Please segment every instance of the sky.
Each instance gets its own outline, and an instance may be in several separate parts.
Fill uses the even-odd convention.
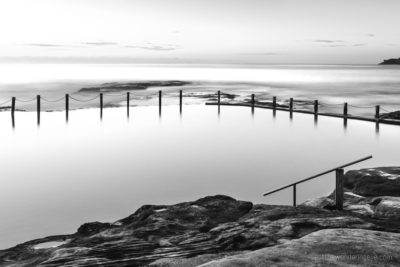
[[[140,0],[0,0],[0,62],[10,62],[30,61],[34,62],[51,61],[68,62],[139,63],[258,64],[375,64],[386,58],[400,57],[399,0]]]

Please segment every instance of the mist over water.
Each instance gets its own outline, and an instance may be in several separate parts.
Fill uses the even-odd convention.
[[[317,99],[323,103],[340,105],[345,102],[361,108],[351,110],[351,105],[349,112],[359,115],[372,114],[374,105],[380,105],[386,110],[396,110],[400,108],[400,67],[396,66],[361,65],[214,65],[143,65],[118,64],[0,64],[0,102],[7,101],[12,95],[24,99],[31,99],[38,94],[51,99],[58,99],[66,93],[73,94],[78,92],[83,87],[97,86],[106,82],[123,82],[169,80],[179,80],[193,83],[182,87],[168,87],[162,88],[152,87],[143,92],[132,92],[144,95],[153,93],[158,90],[175,93],[181,89],[187,92],[214,92],[218,90],[239,95],[245,97],[252,93],[256,94],[259,99],[269,99],[274,95],[283,100],[292,97],[296,99],[307,100]],[[106,102],[111,105],[123,105],[124,98],[107,97]],[[62,109],[64,103],[48,105],[48,110]],[[27,110],[33,110],[35,105],[19,103],[21,108]],[[342,107],[330,106],[327,111],[341,112]],[[136,105],[151,105],[157,102],[136,101]],[[79,107],[98,107],[98,102],[84,104]],[[203,98],[193,99],[193,103],[203,103]],[[79,93],[83,96],[91,97],[91,93]]]

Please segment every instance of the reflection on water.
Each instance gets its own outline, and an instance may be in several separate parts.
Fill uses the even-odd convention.
[[[222,106],[219,111],[217,106],[185,105],[181,117],[179,106],[163,106],[161,118],[157,107],[130,107],[130,116],[127,120],[127,107],[103,109],[103,120],[99,121],[99,109],[70,111],[68,124],[64,112],[42,112],[39,128],[36,121],[36,112],[15,112],[15,129],[11,128],[12,116],[7,112],[0,112],[1,167],[0,208],[2,215],[0,226],[0,248],[5,248],[23,241],[48,235],[74,232],[80,224],[90,221],[114,221],[130,214],[143,204],[169,204],[196,199],[207,195],[222,194],[259,203],[277,203],[292,204],[291,191],[287,190],[264,198],[262,193],[358,158],[371,154],[374,158],[353,168],[398,165],[398,148],[400,144],[400,126],[380,125],[378,135],[375,123],[348,120],[346,133],[341,119],[297,113],[290,119],[287,112],[257,109],[252,113],[250,108]],[[309,198],[329,193],[334,189],[334,174],[299,185],[297,189],[298,204]]]

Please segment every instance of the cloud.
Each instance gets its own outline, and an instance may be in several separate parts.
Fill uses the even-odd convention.
[[[101,41],[97,42],[85,42],[81,44],[96,46],[107,46],[118,45],[118,43],[114,42],[106,42]]]
[[[319,47],[344,47],[349,46],[358,47],[365,46],[368,44],[362,43],[357,43],[355,44],[349,45],[341,44],[337,44],[323,45]]]
[[[313,42],[322,43],[340,43],[345,41],[342,40],[337,40],[321,39],[316,39],[314,40],[313,41]]]
[[[377,35],[375,34],[367,34],[368,37],[375,37]]]
[[[157,45],[148,45],[144,46],[132,45],[126,45],[125,48],[130,48],[139,49],[155,51],[170,51],[177,50],[178,48],[178,47],[171,45],[163,45],[165,46]]]
[[[244,55],[257,56],[276,56],[285,55],[284,53],[270,52],[262,52],[260,53],[240,53],[240,55]]]
[[[61,47],[65,47],[63,48],[68,47],[66,48],[75,47],[81,47],[83,46],[75,45],[71,45],[59,44],[43,43],[30,43],[26,44],[22,44],[26,46],[41,47],[55,47],[53,48]]]
[[[332,47],[330,48],[335,47],[344,47],[347,45],[336,44],[332,44],[334,45],[324,45],[320,47]]]

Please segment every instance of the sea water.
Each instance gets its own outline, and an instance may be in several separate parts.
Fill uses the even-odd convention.
[[[166,80],[178,80],[191,82],[191,84],[181,87],[155,87],[139,92],[132,92],[132,96],[139,94],[138,98],[132,100],[132,105],[155,105],[158,101],[145,101],[156,97],[156,91],[161,90],[166,94],[164,104],[174,104],[169,100],[177,97],[177,92],[182,89],[185,95],[192,95],[199,92],[199,97],[191,97],[192,104],[207,102],[207,98],[202,97],[201,93],[214,93],[218,90],[240,96],[242,100],[255,92],[257,99],[271,100],[272,96],[277,96],[279,101],[286,101],[290,98],[302,100],[319,100],[321,104],[320,111],[342,113],[344,101],[349,103],[349,114],[373,116],[375,105],[381,105],[381,113],[400,109],[400,66],[366,65],[166,65],[98,64],[0,64],[0,104],[9,100],[13,96],[17,97],[17,108],[25,110],[33,110],[37,107],[33,100],[38,93],[47,100],[58,100],[68,93],[81,100],[92,99],[95,93],[79,93],[80,88],[97,86],[107,82],[130,82]],[[124,105],[125,95],[105,96],[104,102],[108,105],[119,106]],[[65,107],[63,101],[53,103],[42,100],[43,109],[50,110],[61,110]],[[72,99],[70,108],[98,107],[98,100],[76,103]],[[31,98],[33,102],[23,102]],[[145,98],[146,94],[150,97]]]

